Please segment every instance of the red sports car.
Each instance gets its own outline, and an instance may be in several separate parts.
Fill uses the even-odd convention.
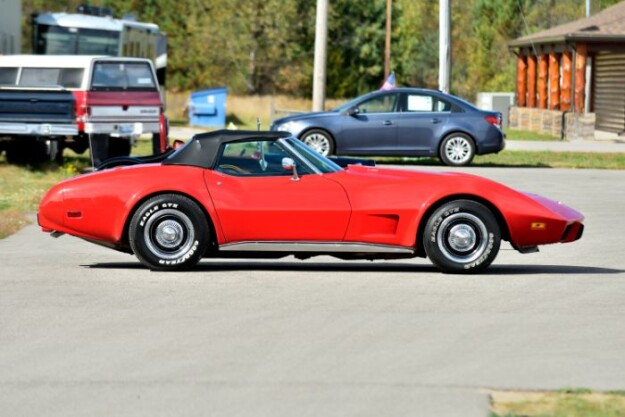
[[[519,192],[498,183],[476,176],[457,173],[438,173],[354,165],[344,168],[317,153],[286,132],[222,131],[197,135],[159,162],[114,167],[63,181],[47,192],[40,205],[38,220],[43,231],[58,235],[66,233],[128,253],[134,253],[143,264],[153,270],[182,270],[192,268],[203,257],[277,258],[292,255],[300,259],[318,255],[330,255],[343,259],[385,259],[427,257],[441,270],[448,273],[472,273],[482,271],[494,261],[503,238],[522,253],[536,251],[538,245],[571,242],[580,238],[583,230],[583,215],[572,208],[540,196]]]

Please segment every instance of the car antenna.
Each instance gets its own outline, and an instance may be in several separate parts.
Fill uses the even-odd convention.
[[[258,116],[256,122],[257,126],[257,130],[260,131],[261,129],[261,122],[259,117]]]
[[[93,148],[92,135],[91,133],[88,133],[88,138],[90,154],[91,165],[92,167],[92,171],[95,171],[95,161]]]

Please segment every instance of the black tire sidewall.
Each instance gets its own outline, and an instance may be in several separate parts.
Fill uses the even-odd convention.
[[[466,166],[470,165],[476,153],[476,146],[473,140],[469,135],[462,133],[453,133],[445,137],[441,143],[439,150],[440,158],[443,163],[448,166],[453,166],[457,167],[462,166]],[[448,141],[457,137],[461,137],[468,141],[471,149],[471,154],[469,159],[465,162],[460,164],[456,163],[448,158],[445,152],[445,148]]]
[[[424,230],[423,238],[424,248],[428,257],[440,270],[446,273],[474,273],[482,271],[488,267],[493,261],[497,255],[500,247],[501,239],[501,231],[496,219],[490,210],[486,207],[478,202],[467,200],[459,200],[451,202],[445,204],[439,208],[429,217]],[[465,213],[470,214],[480,219],[486,227],[488,240],[485,250],[476,260],[466,263],[460,263],[448,258],[440,249],[437,234],[438,228],[444,220],[458,213]]]
[[[184,196],[175,194],[165,194],[150,198],[135,211],[129,226],[129,242],[134,253],[141,262],[150,269],[163,271],[176,270],[187,270],[196,265],[203,256],[209,244],[210,235],[208,222],[204,213],[194,201]],[[165,209],[184,214],[191,222],[196,237],[190,248],[175,259],[164,259],[149,249],[145,237],[145,228],[150,217]]]

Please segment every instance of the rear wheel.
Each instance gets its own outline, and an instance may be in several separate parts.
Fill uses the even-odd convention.
[[[427,255],[434,264],[442,271],[446,273],[474,273],[482,271],[490,265],[497,255],[500,247],[501,235],[500,229],[496,219],[490,210],[482,204],[468,200],[458,200],[444,204],[431,215],[427,222],[423,237],[424,247]]]
[[[441,161],[446,165],[451,166],[465,166],[470,164],[475,154],[475,145],[472,139],[468,135],[461,133],[453,133],[448,136],[442,141],[439,152]]]
[[[199,262],[208,247],[210,236],[208,222],[204,213],[196,203],[187,197],[175,194],[163,194],[149,199],[139,207],[132,218],[129,229],[130,246],[137,257],[144,265],[153,270],[169,271],[190,269]]]
[[[307,132],[301,137],[301,141],[322,155],[326,156],[334,154],[335,149],[334,142],[330,134],[325,131],[318,129],[314,129]]]
[[[131,141],[127,138],[109,138],[109,142],[108,155],[109,158],[123,156],[129,156],[131,152]]]
[[[14,164],[20,164],[39,165],[51,161],[62,162],[62,147],[56,139],[42,139],[22,137],[14,139],[6,145],[6,157],[8,162]]]

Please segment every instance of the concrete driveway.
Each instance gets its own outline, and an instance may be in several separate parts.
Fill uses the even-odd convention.
[[[324,257],[304,261],[204,260],[197,269],[186,273],[155,273],[143,269],[134,257],[104,249],[71,237],[51,238],[31,225],[0,244],[0,415],[13,416],[288,416],[488,416],[489,388],[537,390],[584,387],[600,390],[625,390],[625,219],[625,171],[472,168],[462,169],[564,201],[586,214],[586,232],[581,241],[572,244],[548,246],[536,254],[520,255],[506,244],[487,274],[476,276],[442,276],[425,260],[382,262],[346,262]]]

